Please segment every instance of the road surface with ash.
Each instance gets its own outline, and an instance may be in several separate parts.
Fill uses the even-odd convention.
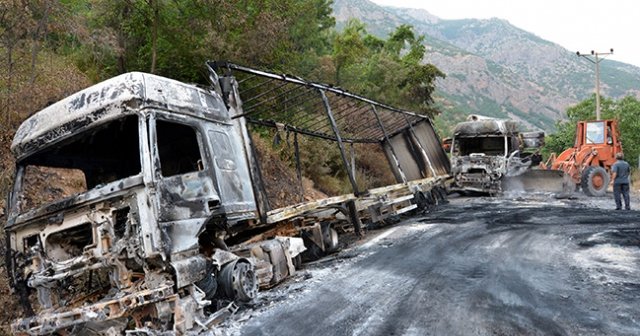
[[[307,266],[295,277],[278,288],[263,293],[255,306],[242,312],[222,327],[230,334],[253,335],[589,335],[640,335],[640,242],[639,211],[611,211],[612,200],[600,201],[585,199],[560,201],[543,195],[524,199],[459,198],[429,214],[413,218],[379,232],[370,240],[313,265]]]

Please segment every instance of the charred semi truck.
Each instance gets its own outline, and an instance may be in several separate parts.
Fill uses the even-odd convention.
[[[519,176],[527,172],[529,168],[537,166],[541,160],[539,150],[544,144],[544,132],[520,132],[518,122],[510,120],[490,118],[476,115],[470,115],[467,120],[456,125],[450,148],[451,154],[452,173],[454,180],[451,189],[457,191],[467,191],[494,194],[501,192],[505,180],[509,177]]]
[[[449,163],[428,117],[391,107],[337,88],[231,64],[209,62],[211,87],[200,87],[145,73],[128,73],[87,88],[60,101],[29,117],[18,130],[11,147],[17,162],[14,190],[9,195],[6,263],[15,293],[24,306],[25,316],[11,325],[14,335],[194,334],[204,332],[237,309],[236,303],[254,300],[259,288],[269,288],[293,273],[305,248],[328,252],[336,249],[339,229],[362,233],[362,223],[382,221],[389,217],[435,204],[442,198],[444,182],[449,176]],[[270,128],[333,142],[338,148],[354,192],[272,209],[265,191],[260,162],[250,135],[251,127]],[[379,146],[386,156],[397,184],[361,190],[347,147],[352,144]],[[79,191],[38,205],[29,199],[29,194],[41,194],[54,170],[68,170],[63,176],[80,175]]]

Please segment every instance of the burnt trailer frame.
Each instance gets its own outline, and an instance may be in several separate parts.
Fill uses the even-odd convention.
[[[247,123],[254,124],[327,140],[335,142],[340,152],[343,166],[348,176],[355,197],[372,192],[358,189],[353,167],[344,144],[379,144],[383,149],[398,184],[424,179],[446,180],[449,176],[450,164],[430,117],[398,108],[355,94],[334,86],[309,81],[290,75],[273,73],[226,62],[207,61],[212,83],[219,83],[224,97],[228,97],[234,92],[236,98],[226,100],[232,114],[232,119],[244,119]],[[256,197],[266,199],[264,188],[258,187],[253,192],[263,195]],[[258,202],[262,213],[271,211],[269,205]],[[262,181],[258,165],[255,181]],[[299,162],[299,153],[296,151],[295,160]],[[239,99],[243,104],[233,103]],[[282,109],[273,108],[281,105]],[[251,146],[250,139],[246,141]]]
[[[295,272],[294,259],[310,243],[326,253],[336,249],[336,227],[351,229],[362,234],[362,220],[375,222],[436,203],[444,197],[445,182],[449,177],[449,163],[429,117],[398,109],[334,87],[223,62],[207,62],[212,87],[200,87],[149,74],[128,73],[87,88],[36,113],[21,125],[11,146],[17,163],[15,184],[9,198],[6,263],[13,286],[25,305],[26,316],[12,324],[12,332],[21,335],[43,335],[57,333],[121,332],[125,329],[148,334],[167,329],[174,334],[189,334],[212,328],[222,317],[238,309],[233,302],[252,300],[258,288],[269,288]],[[294,132],[297,178],[301,180],[298,136],[310,136],[336,142],[352,188],[352,193],[271,209],[266,193],[260,165],[247,123]],[[86,191],[36,207],[25,204],[25,174],[30,165],[82,169],[87,181]],[[346,145],[355,142],[382,146],[397,183],[360,191]],[[39,311],[32,312],[28,293],[36,293]],[[133,139],[134,145],[114,138],[124,134]],[[206,314],[206,310],[225,305],[214,314]],[[102,156],[102,150],[121,145]],[[141,161],[131,168],[130,160]]]

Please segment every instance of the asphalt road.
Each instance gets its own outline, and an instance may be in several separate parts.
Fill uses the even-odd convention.
[[[600,209],[580,201],[559,201],[551,199],[520,199],[514,200],[485,199],[456,199],[432,213],[407,220],[383,231],[370,241],[343,252],[336,258],[308,267],[292,282],[263,297],[262,302],[233,333],[243,335],[585,335],[640,335],[640,212]]]

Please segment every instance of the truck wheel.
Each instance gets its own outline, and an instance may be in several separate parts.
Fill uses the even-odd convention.
[[[306,250],[302,254],[303,260],[308,261],[312,261],[317,260],[331,253],[335,252],[339,250],[339,236],[336,230],[328,223],[321,223],[321,230],[323,243],[322,247],[316,244],[308,235],[306,236],[303,235],[303,239]]]
[[[258,281],[253,264],[244,259],[238,259],[225,265],[220,272],[218,279],[218,289],[221,293],[223,297],[232,300],[237,300],[241,302],[248,302],[252,300],[257,296],[258,288]]]
[[[325,251],[327,254],[332,253],[337,251],[339,246],[339,240],[337,231],[327,224],[322,226],[323,239]]]
[[[589,196],[601,197],[605,195],[608,184],[609,186],[610,179],[609,175],[604,168],[597,166],[590,166],[585,169],[582,174],[581,183],[582,188],[584,193]]]

